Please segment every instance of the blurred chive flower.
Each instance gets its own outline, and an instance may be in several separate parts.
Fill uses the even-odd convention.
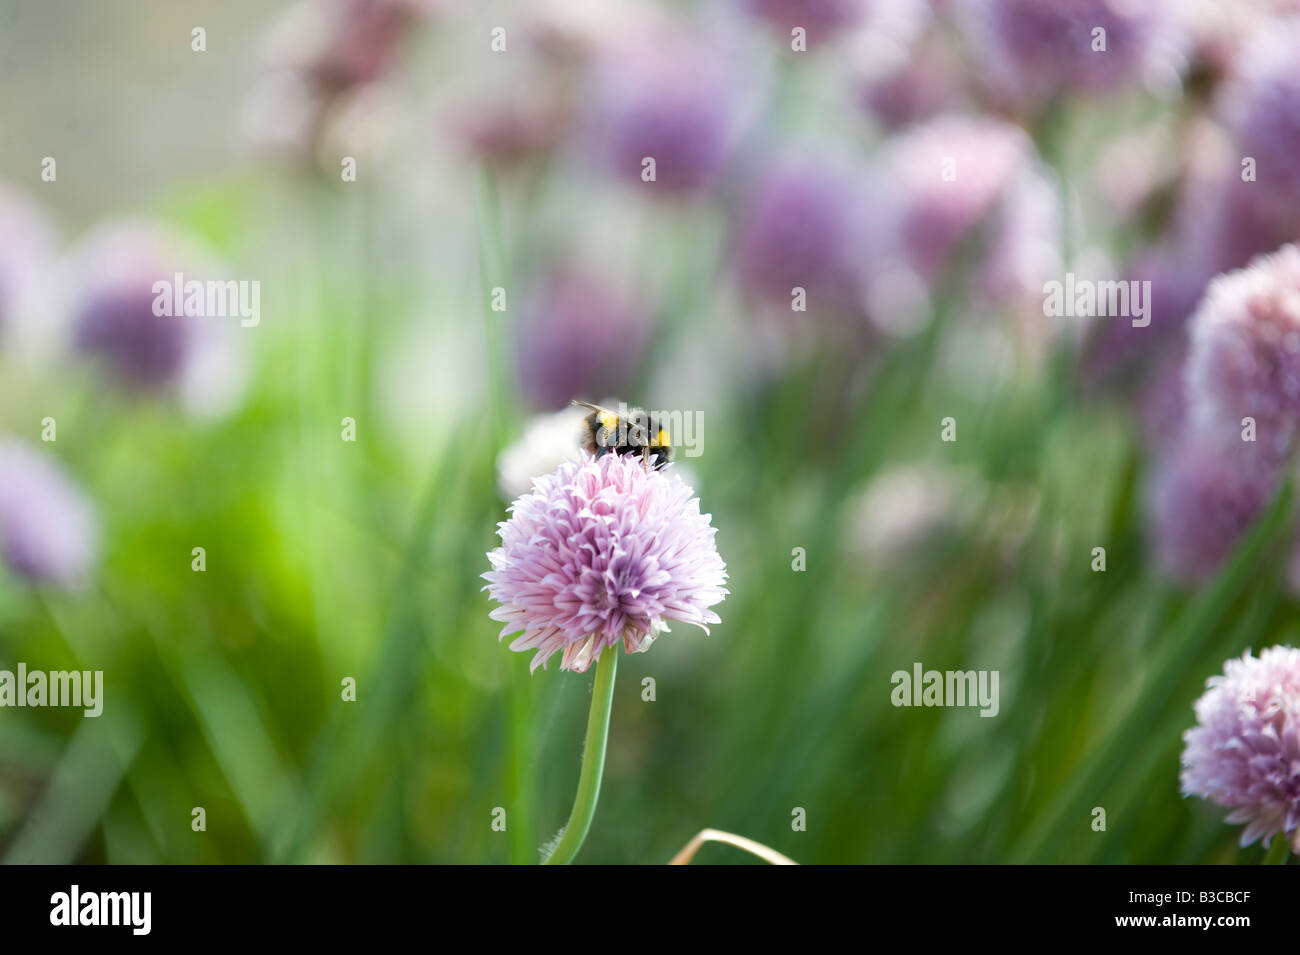
[[[1032,150],[1027,135],[1017,127],[994,120],[956,115],[941,117],[900,136],[891,143],[886,159],[888,181],[894,185],[896,239],[913,271],[929,281],[937,277],[960,242],[1005,197],[1016,176],[1024,172]]]
[[[176,273],[184,271],[178,261],[175,239],[148,225],[132,222],[103,226],[84,241],[78,260],[78,289],[74,314],[74,344],[78,351],[100,360],[120,384],[139,391],[158,391],[179,382],[192,348],[191,321],[182,316],[154,315],[155,282],[173,282]]]
[[[32,583],[51,584],[72,590],[84,585],[97,558],[98,542],[97,524],[91,502],[65,474],[52,457],[16,438],[0,436],[0,554],[6,567],[15,575]]]
[[[615,391],[637,367],[650,334],[650,317],[644,306],[629,293],[579,267],[565,266],[548,273],[525,303],[519,324],[517,357],[521,392],[536,407],[549,410],[564,407],[575,396],[608,394]]]
[[[589,78],[585,132],[589,146],[614,178],[648,189],[677,196],[690,196],[708,189],[717,180],[736,147],[742,128],[742,103],[737,82],[718,47],[668,28],[649,35],[617,38],[600,52]],[[654,161],[654,181],[645,180],[648,159]]]
[[[1151,491],[1150,509],[1158,559],[1163,571],[1179,581],[1201,582],[1213,575],[1226,560],[1277,491],[1281,477],[1280,463],[1236,439],[1214,440],[1200,433],[1185,434],[1167,460],[1158,467]]]
[[[74,258],[75,286],[72,309],[72,344],[75,351],[98,362],[119,387],[136,395],[174,396],[185,410],[199,418],[214,418],[229,412],[245,395],[249,369],[243,355],[240,318],[216,315],[154,314],[160,296],[172,297],[178,272],[186,284],[210,278],[214,269],[205,252],[166,228],[144,221],[127,220],[101,226],[86,237]],[[159,282],[167,283],[164,290],[154,289]]]
[[[859,95],[861,105],[888,129],[899,129],[966,106],[958,57],[937,38],[925,35],[907,51],[905,56],[891,69],[874,71],[860,80]]]
[[[733,256],[739,285],[749,295],[789,310],[794,288],[804,288],[808,297],[807,307],[812,313],[831,311],[861,313],[864,299],[864,270],[868,249],[864,224],[870,221],[861,192],[860,180],[821,159],[791,158],[774,163],[760,178],[747,199],[737,231]]]
[[[276,22],[263,42],[262,58],[267,68],[245,103],[243,121],[246,134],[260,147],[309,157],[355,97],[361,87],[378,82],[391,72],[409,33],[426,17],[438,11],[440,0],[299,0]]]
[[[528,421],[520,438],[502,451],[497,460],[497,489],[505,500],[513,501],[530,490],[535,478],[550,473],[566,461],[578,461],[581,456],[578,439],[580,430],[581,412],[572,408],[562,411],[534,416]]]
[[[1255,418],[1260,449],[1279,458],[1286,454],[1300,418],[1300,248],[1288,244],[1273,254],[1256,258],[1249,267],[1215,278],[1191,321],[1187,385],[1193,427],[1224,436],[1236,436],[1245,417]]]
[[[978,59],[992,76],[998,92],[1017,102],[1030,97],[1039,102],[1061,92],[1103,92],[1140,79],[1167,79],[1176,75],[1181,33],[1173,8],[1164,0],[954,0],[958,15],[972,40]],[[1093,49],[1099,39],[1098,30],[1104,30],[1105,51]],[[1166,65],[1168,75],[1160,78],[1154,69]]]
[[[1278,835],[1289,844],[1292,852],[1300,853],[1300,650],[1285,646],[1272,646],[1253,657],[1249,651],[1226,662],[1222,675],[1209,678],[1206,692],[1195,704],[1197,725],[1184,733],[1181,780],[1183,794],[1204,797],[1231,811],[1225,821],[1245,825],[1239,843],[1244,847],[1261,838],[1266,849]]]
[[[702,514],[693,491],[670,471],[647,470],[639,456],[611,454],[563,464],[553,473],[537,480],[534,489],[513,503],[509,520],[498,525],[502,545],[488,554],[493,569],[483,575],[489,595],[500,604],[490,615],[505,624],[501,636],[523,631],[509,646],[514,651],[536,650],[529,669],[534,670],[560,651],[561,669],[583,672],[608,648],[642,652],[674,620],[704,628],[720,619],[710,608],[725,599],[725,566],[717,551],[709,515]]]
[[[1225,93],[1225,112],[1237,153],[1255,159],[1257,181],[1243,184],[1245,191],[1263,213],[1290,226],[1292,239],[1300,235],[1300,161],[1300,63],[1295,54],[1300,47],[1300,16],[1259,30],[1242,55],[1240,76]]]

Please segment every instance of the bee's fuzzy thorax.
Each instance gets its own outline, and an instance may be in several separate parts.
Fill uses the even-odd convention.
[[[584,449],[598,458],[610,452],[622,455],[641,454],[654,468],[662,468],[672,460],[672,448],[669,434],[656,417],[639,408],[620,407],[624,414],[580,400],[574,400],[573,404],[591,410],[582,420],[580,444]]]

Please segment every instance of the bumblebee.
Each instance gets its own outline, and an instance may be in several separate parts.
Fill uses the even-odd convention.
[[[672,448],[669,435],[658,419],[639,408],[626,409],[626,415],[621,417],[619,413],[585,401],[573,400],[573,405],[589,409],[591,413],[583,417],[580,438],[581,446],[598,458],[607,453],[640,454],[648,467],[661,469],[672,460]]]

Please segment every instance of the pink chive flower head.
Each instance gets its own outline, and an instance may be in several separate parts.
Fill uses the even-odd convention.
[[[1240,658],[1227,661],[1222,675],[1209,678],[1205,694],[1194,704],[1198,724],[1184,733],[1181,780],[1183,793],[1208,799],[1230,810],[1227,822],[1246,825],[1239,842],[1243,847],[1261,838],[1266,849],[1277,834],[1289,842],[1293,852],[1300,852],[1300,650],[1283,645],[1264,649],[1257,659],[1248,651]]]
[[[1193,421],[1201,428],[1220,435],[1241,429],[1243,417],[1255,418],[1259,443],[1276,454],[1283,454],[1300,419],[1300,247],[1289,245],[1270,255],[1257,258],[1248,267],[1215,279],[1190,323],[1191,350],[1187,372],[1187,387]]]
[[[511,518],[499,525],[500,546],[487,554],[493,570],[482,575],[489,583],[484,589],[500,604],[489,616],[506,624],[499,636],[522,632],[509,646],[514,651],[536,650],[529,669],[534,670],[557,652],[562,652],[561,669],[584,672],[606,648],[622,643],[626,652],[643,652],[671,620],[690,623],[704,630],[721,619],[710,608],[724,599],[726,571],[714,541],[716,531],[690,487],[669,471],[646,470],[640,457],[611,455],[564,463],[511,505]]]

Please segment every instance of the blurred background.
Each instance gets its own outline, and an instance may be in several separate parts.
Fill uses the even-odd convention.
[[[103,716],[68,708],[0,708],[0,860],[7,862],[531,862],[565,821],[576,784],[591,676],[538,670],[500,643],[480,577],[510,501],[572,452],[575,396],[701,415],[700,455],[678,460],[716,526],[732,589],[709,636],[682,627],[621,664],[602,799],[580,862],[663,863],[705,826],[742,833],[805,863],[1259,862],[1215,807],[1179,796],[1179,741],[1206,680],[1245,649],[1295,641],[1294,537],[1284,474],[1243,487],[1185,452],[1187,324],[1214,278],[1300,237],[1300,7],[1282,0],[1221,4],[1196,0],[718,0],[695,2],[372,0],[0,3],[0,669],[103,670]],[[891,706],[891,673],[925,669],[1000,671],[1000,712]],[[1067,277],[1151,282],[1150,321],[1047,315],[1043,285]],[[259,283],[260,318],[155,316],[152,283],[184,277]],[[745,862],[737,850],[707,845],[697,862]]]

